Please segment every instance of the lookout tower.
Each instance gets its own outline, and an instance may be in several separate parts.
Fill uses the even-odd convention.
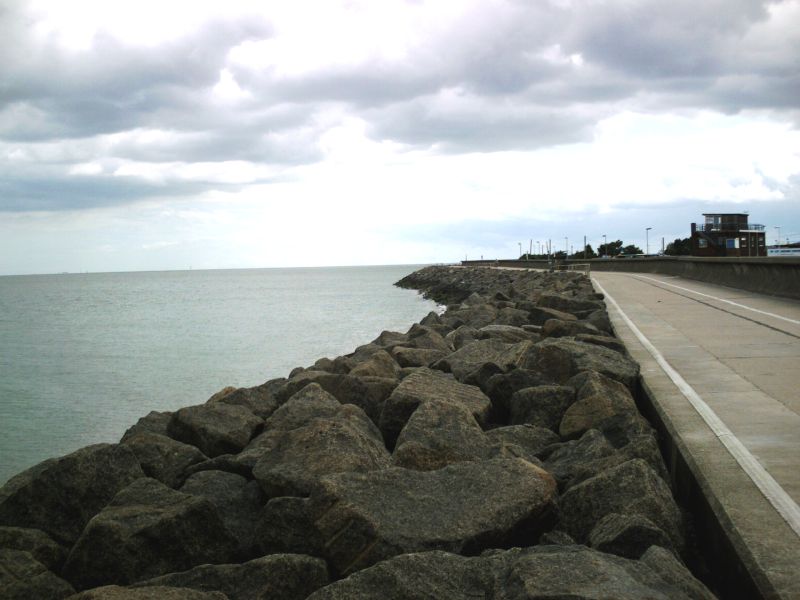
[[[691,230],[692,255],[697,256],[737,257],[758,256],[767,256],[764,225],[758,224],[748,224],[748,213],[704,213],[705,223],[692,223]]]

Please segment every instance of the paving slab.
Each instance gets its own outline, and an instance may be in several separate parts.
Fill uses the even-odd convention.
[[[616,331],[641,366],[643,382],[697,479],[706,499],[763,598],[800,598],[800,461],[800,302],[668,276],[604,272],[591,274],[597,288],[608,295],[609,314]],[[660,362],[632,329],[636,327],[661,357]],[[693,392],[700,399],[701,411],[690,397]],[[666,372],[664,364],[677,372],[677,379]],[[690,392],[678,382],[681,378],[690,388]],[[714,413],[709,417],[702,405]]]

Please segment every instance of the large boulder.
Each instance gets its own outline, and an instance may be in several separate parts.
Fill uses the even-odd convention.
[[[348,471],[362,472],[388,467],[390,458],[379,433],[360,408],[349,404],[340,406],[338,412],[332,417],[316,419],[303,426],[287,431],[271,431],[272,442],[263,452],[253,468],[253,474],[268,497],[306,495],[321,476]]]
[[[602,301],[585,297],[572,297],[562,294],[551,292],[543,292],[540,296],[537,304],[541,307],[549,308],[573,314],[589,311],[594,311],[605,307]]]
[[[480,338],[481,336],[476,328],[466,325],[462,325],[448,334],[445,339],[452,346],[454,350],[458,350],[464,346],[473,342]]]
[[[174,440],[164,435],[143,431],[123,438],[123,443],[134,452],[145,474],[173,488],[177,488],[183,483],[188,469],[193,465],[209,460],[197,447]]]
[[[255,559],[241,564],[201,565],[184,572],[168,574],[139,583],[134,587],[162,586],[191,589],[201,591],[221,591],[231,600],[258,600],[274,598],[284,600],[303,600],[316,590],[328,584],[329,580],[326,563],[318,558],[294,554],[275,554]]]
[[[546,385],[520,389],[512,395],[509,403],[510,415],[510,423],[514,425],[523,424],[529,424],[557,431],[562,420],[564,414],[575,401],[575,391],[573,387],[553,385]]]
[[[427,366],[437,361],[445,356],[449,353],[441,350],[420,348],[404,347],[397,346],[392,349],[391,354],[400,367],[416,367]]]
[[[153,433],[167,436],[168,425],[173,413],[167,412],[151,411],[146,416],[139,418],[135,424],[126,430],[120,441],[124,441],[129,437],[136,434],[144,432]]]
[[[96,514],[123,488],[144,475],[135,455],[128,447],[122,445],[99,444],[86,447],[62,457],[47,460],[13,477],[0,490],[0,525],[39,529],[47,533],[58,542],[70,544],[76,540],[88,521]]]
[[[220,402],[224,404],[241,406],[249,410],[257,416],[263,419],[269,417],[280,404],[274,394],[280,387],[284,380],[278,379],[269,381],[261,385],[247,388],[228,388],[212,396],[206,403]]]
[[[35,529],[12,527],[0,527],[0,548],[23,551],[31,554],[35,560],[41,563],[48,569],[55,572],[59,572],[67,556],[68,549],[57,543],[43,531]]]
[[[360,407],[371,418],[377,421],[384,399],[381,389],[377,389],[369,385],[366,381],[367,377],[359,377],[348,374],[328,373],[329,372],[308,370],[300,373],[289,379],[276,396],[283,402],[310,384],[315,383],[338,400],[342,404],[353,404]]]
[[[668,535],[673,547],[680,552],[684,545],[683,523],[680,511],[673,498],[667,485],[646,462],[640,459],[633,459],[605,471],[572,487],[560,497],[560,527],[581,543],[587,541],[591,532],[604,516],[613,513],[644,516]]]
[[[541,334],[542,337],[554,337],[575,336],[582,334],[596,335],[601,332],[593,325],[582,321],[554,319],[550,319],[544,323]]]
[[[590,532],[589,539],[590,546],[604,552],[635,559],[639,559],[650,546],[655,545],[671,549],[672,544],[667,535],[650,520],[640,514],[625,514],[611,513],[602,518]]]
[[[528,308],[529,320],[531,324],[543,326],[546,321],[553,319],[557,319],[563,321],[576,321],[577,317],[570,313],[544,307],[532,306]]]
[[[456,462],[489,458],[490,444],[471,412],[462,406],[446,402],[429,402],[422,404],[416,409],[399,435],[392,457],[392,464],[399,467],[425,471],[435,470]]]
[[[222,402],[214,402],[182,408],[173,414],[168,426],[168,433],[173,439],[196,446],[206,455],[210,457],[239,452],[246,446],[263,425],[263,420],[243,406],[226,404]]]
[[[163,574],[187,569],[199,564],[227,562],[234,556],[237,544],[225,527],[215,508],[208,500],[173,490],[152,478],[141,478],[120,491],[108,505],[90,521],[72,549],[63,570],[64,577],[80,590],[108,584],[126,584]]]
[[[399,365],[386,350],[379,349],[367,359],[357,364],[350,370],[349,375],[352,376],[362,377],[366,376],[396,379],[399,375],[401,365]]]
[[[526,311],[510,307],[506,307],[499,310],[494,324],[501,325],[505,325],[519,327],[530,323],[529,318],[529,313]]]
[[[220,592],[204,592],[190,589],[161,586],[144,588],[133,588],[111,585],[100,587],[85,591],[70,597],[68,600],[229,600],[228,596]]]
[[[477,598],[490,598],[500,600],[604,600],[612,598],[616,600],[710,600],[714,596],[672,557],[666,557],[656,546],[639,561],[602,553],[584,546],[570,545],[551,545],[539,547],[489,551],[480,556],[469,557],[438,551],[400,555],[354,573],[319,590],[310,596],[308,600],[405,600],[411,598],[446,598],[454,600],[473,600]],[[663,566],[655,563],[660,558],[664,559]]]
[[[397,437],[413,413],[420,404],[430,402],[448,402],[467,408],[480,424],[485,424],[488,420],[491,404],[488,398],[477,388],[457,382],[450,376],[430,369],[420,368],[403,379],[386,401],[378,423],[388,448],[394,448]]]
[[[559,432],[562,437],[569,438],[575,438],[609,418],[621,413],[637,413],[638,409],[628,387],[600,373],[592,371],[587,371],[575,376],[568,383],[576,389],[577,399],[563,414],[559,427]]]
[[[503,342],[514,344],[523,341],[540,341],[540,336],[536,333],[525,330],[521,327],[508,325],[495,324],[486,326],[478,330],[478,336],[482,339],[497,339]]]
[[[494,428],[486,432],[486,437],[492,445],[502,445],[517,446],[523,450],[523,455],[531,458],[536,457],[544,450],[560,441],[559,436],[549,429],[526,424]]]
[[[255,525],[256,544],[261,554],[288,553],[304,554],[314,556],[324,556],[324,540],[315,525],[308,498],[294,497],[275,497],[268,501]]]
[[[316,525],[325,540],[326,557],[339,573],[347,574],[398,554],[435,549],[467,554],[477,553],[486,548],[533,544],[543,529],[549,528],[556,494],[555,481],[545,471],[522,459],[514,458],[452,464],[436,471],[415,471],[393,468],[365,473],[344,473],[323,478],[311,496],[312,510],[316,518]]]
[[[238,555],[243,556],[255,556],[254,550],[255,540],[253,524],[258,520],[265,500],[257,481],[249,481],[240,475],[222,471],[210,470],[196,473],[188,478],[179,491],[183,493],[206,499],[213,504],[224,525],[238,543]]]
[[[28,552],[14,549],[0,548],[0,595],[5,600],[60,600],[74,594],[74,590],[71,585],[51,572]]]
[[[537,371],[521,368],[516,368],[504,373],[498,373],[491,376],[481,388],[484,393],[490,398],[495,416],[499,421],[507,421],[510,411],[510,400],[514,393],[522,389],[552,383],[550,378]]]
[[[436,369],[453,374],[459,381],[463,381],[470,373],[485,363],[494,363],[503,368],[503,357],[512,345],[497,339],[486,339],[473,342],[464,346],[436,362],[433,366]]]

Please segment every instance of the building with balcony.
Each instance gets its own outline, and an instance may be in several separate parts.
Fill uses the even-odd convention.
[[[767,256],[766,243],[764,225],[748,223],[748,213],[704,213],[705,222],[691,224],[691,234],[692,256],[713,256],[720,257],[733,256],[737,257],[758,256]]]

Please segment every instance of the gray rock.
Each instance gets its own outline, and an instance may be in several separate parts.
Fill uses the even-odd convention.
[[[477,331],[481,339],[497,339],[503,342],[512,344],[524,341],[531,341],[535,342],[540,340],[540,336],[536,333],[527,331],[521,327],[517,326],[495,324],[484,327]]]
[[[459,553],[474,554],[485,548],[533,543],[541,530],[549,528],[556,490],[555,481],[543,470],[522,459],[494,459],[489,461],[456,463],[435,471],[415,471],[393,468],[365,473],[344,473],[323,478],[310,497],[316,524],[325,541],[326,557],[339,573],[348,574],[395,555],[427,549],[439,549]]]
[[[384,350],[379,349],[366,360],[357,364],[350,370],[349,375],[353,376],[362,377],[366,376],[393,379],[397,379],[400,371],[400,366],[391,355]]]
[[[414,412],[398,437],[392,460],[394,466],[423,471],[435,470],[450,464],[458,462],[484,459],[489,457],[490,444],[474,417],[468,409],[448,402],[428,402],[420,405]]]
[[[420,404],[428,402],[449,402],[467,408],[481,425],[487,422],[491,406],[489,399],[477,388],[459,383],[449,376],[429,369],[421,368],[404,378],[386,401],[379,423],[387,447],[394,448],[397,437],[412,414]]]
[[[554,337],[575,336],[582,334],[596,335],[600,333],[595,326],[583,321],[578,321],[555,319],[551,319],[544,322],[541,334],[542,337]]]
[[[441,319],[439,314],[434,311],[430,311],[420,322],[420,324],[426,326],[441,325],[442,323]]]
[[[560,439],[552,430],[532,425],[522,424],[524,425],[512,425],[493,429],[486,432],[485,434],[490,443],[495,444],[499,443],[503,444],[516,445],[523,449],[528,457],[536,457],[546,448],[553,444],[558,443]]]
[[[588,314],[585,318],[585,320],[595,326],[600,330],[609,334],[613,334],[613,328],[609,318],[605,309],[598,309]]]
[[[515,425],[522,424],[529,424],[549,429],[556,432],[566,411],[576,400],[575,391],[572,387],[553,385],[546,385],[520,389],[512,395],[509,403],[510,413],[510,423]]]
[[[465,325],[462,325],[447,335],[445,339],[452,346],[454,350],[458,350],[464,346],[477,340],[480,336],[477,329],[473,327]]]
[[[130,448],[136,456],[145,474],[173,488],[179,487],[187,475],[187,469],[193,465],[209,460],[199,449],[194,446],[177,441],[164,435],[144,431],[123,438],[123,444]]]
[[[397,346],[392,349],[391,354],[400,367],[416,367],[427,366],[443,358],[447,353],[441,350],[404,347]]]
[[[173,439],[196,446],[206,455],[212,458],[223,454],[238,453],[244,448],[263,425],[263,420],[242,406],[216,402],[182,408],[174,413],[168,425],[168,433]]]
[[[604,335],[600,335],[580,333],[574,336],[576,341],[584,343],[599,345],[623,354],[626,354],[627,351],[624,345],[619,339]]]
[[[496,374],[489,378],[485,385],[481,388],[491,400],[495,417],[500,422],[505,422],[509,418],[510,408],[510,399],[515,392],[522,389],[552,383],[550,379],[538,371],[519,368],[508,371],[504,374]]]
[[[626,514],[610,513],[601,519],[590,532],[588,545],[600,551],[634,559],[640,558],[649,547],[655,545],[667,548],[672,548],[671,541],[665,533],[647,518],[637,514]]]
[[[564,321],[575,321],[578,319],[573,314],[549,308],[533,306],[528,309],[529,318],[529,322],[534,325],[543,326],[547,320],[558,319]]]
[[[70,584],[58,577],[32,556],[29,552],[6,548],[0,548],[0,592],[4,600],[60,600],[74,594],[75,591]]]
[[[316,556],[324,556],[324,540],[315,525],[310,510],[308,498],[292,497],[276,497],[268,501],[256,523],[256,532],[257,546],[262,554],[285,553],[292,553]]]
[[[121,440],[123,442],[129,437],[135,434],[143,432],[153,433],[167,436],[167,428],[173,412],[164,412],[152,411],[144,417],[138,419],[137,423],[128,429],[124,434]]]
[[[333,416],[339,411],[341,404],[333,395],[326,391],[318,383],[311,383],[302,388],[292,396],[265,421],[265,432],[276,430],[288,431],[305,425],[315,418],[324,418]]]
[[[173,490],[152,478],[143,478],[134,482],[118,493],[106,507],[91,520],[72,549],[63,570],[64,577],[80,590],[110,584],[126,584],[167,573],[184,570],[203,563],[222,563],[231,560],[236,550],[236,542],[228,532],[213,505],[207,500]]]
[[[119,490],[144,475],[134,453],[124,445],[98,444],[86,447],[62,457],[47,460],[13,477],[0,490],[0,525],[39,529],[49,534],[57,542],[70,544],[77,539],[87,522],[107,504]]]
[[[414,324],[407,333],[409,346],[417,348],[438,350],[448,352],[452,350],[451,346],[447,343],[442,335],[432,327],[423,326],[418,324]]]
[[[334,417],[313,420],[306,425],[287,431],[269,433],[274,435],[271,445],[265,448],[253,469],[253,474],[268,497],[307,495],[320,477],[328,474],[349,471],[361,472],[384,468],[389,465],[390,457],[378,433],[361,409],[352,405],[342,405]]]
[[[453,374],[459,381],[463,381],[470,373],[486,363],[493,363],[503,368],[502,358],[512,345],[496,339],[487,339],[473,342],[446,356],[435,363],[432,368]]]
[[[499,313],[496,308],[487,304],[480,304],[451,311],[449,309],[442,319],[443,323],[453,328],[465,325],[478,329],[487,325],[494,323]]]
[[[674,548],[680,552],[684,547],[683,525],[680,511],[672,497],[668,486],[647,463],[640,459],[633,459],[603,472],[572,487],[560,497],[560,527],[580,542],[588,540],[590,532],[603,517],[612,513],[642,516],[650,520],[668,535]]]
[[[486,561],[478,557],[466,557],[441,551],[403,554],[381,562],[321,589],[310,596],[308,600],[391,600],[430,599],[469,600],[494,598],[494,574],[486,568]]]
[[[402,344],[408,342],[408,336],[402,333],[383,330],[376,339],[371,342],[371,343],[379,346],[385,349],[390,348],[398,344]]]
[[[228,596],[220,592],[203,592],[186,588],[178,588],[161,586],[145,588],[131,588],[112,585],[88,590],[70,597],[69,600],[229,600]]]
[[[206,403],[211,403],[220,402],[225,404],[241,406],[247,409],[255,415],[263,419],[269,417],[280,404],[274,394],[280,387],[284,380],[278,379],[272,380],[261,385],[247,388],[231,388],[224,394],[220,393],[216,394],[209,399]]]
[[[342,404],[353,404],[361,408],[369,417],[378,420],[382,404],[385,399],[379,396],[380,392],[366,382],[364,377],[358,377],[347,374],[340,374],[317,371],[304,371],[286,382],[283,388],[276,395],[283,403],[299,391],[310,384],[315,383],[338,400]]]
[[[640,558],[640,562],[646,565],[655,572],[666,582],[693,600],[716,600],[715,596],[698,580],[688,570],[676,557],[673,553],[662,547],[653,544]]]
[[[43,531],[35,529],[12,527],[0,527],[0,548],[22,551],[30,553],[34,559],[41,563],[48,569],[55,572],[59,572],[67,555],[67,549],[57,543]]]
[[[638,413],[635,402],[628,388],[624,385],[597,372],[587,371],[573,378],[569,382],[577,389],[577,399],[564,413],[559,428],[560,435],[565,438],[576,438],[606,419],[622,413]]]
[[[549,308],[573,314],[584,311],[593,311],[604,308],[602,301],[587,298],[571,297],[562,294],[551,292],[543,292],[540,296],[537,304],[541,307]]]
[[[561,489],[568,489],[572,483],[577,483],[594,476],[606,468],[627,461],[623,458],[617,463],[610,463],[603,460],[615,454],[616,450],[601,432],[593,429],[586,432],[580,439],[567,442],[550,448],[550,452],[544,459],[546,468],[557,480]]]
[[[239,475],[227,472],[210,470],[197,473],[188,478],[179,491],[183,493],[206,499],[213,504],[229,533],[238,541],[238,556],[256,556],[254,549],[256,543],[253,524],[259,519],[265,499],[257,482],[248,480]]]
[[[515,308],[507,307],[499,310],[494,324],[501,325],[506,325],[518,327],[529,323],[529,313],[526,311],[517,309]]]
[[[272,598],[284,600],[303,600],[316,590],[328,584],[329,579],[325,562],[318,558],[293,554],[276,554],[255,559],[241,564],[201,565],[184,572],[168,574],[139,583],[135,587],[161,586],[187,588],[199,591],[221,591],[231,600],[258,600]]]

